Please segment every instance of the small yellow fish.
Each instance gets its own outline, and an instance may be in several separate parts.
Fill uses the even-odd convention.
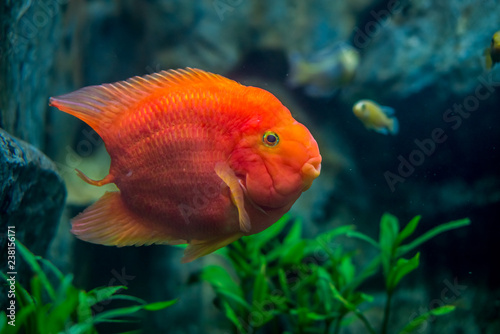
[[[491,42],[490,47],[485,50],[486,66],[488,70],[492,68],[495,64],[500,62],[500,31],[497,31],[493,36]]]
[[[389,134],[396,135],[399,130],[399,121],[394,117],[395,111],[394,109],[386,106],[382,106],[371,100],[360,100],[353,106],[353,112],[358,119],[360,119],[367,129],[372,129],[375,131],[385,135]]]

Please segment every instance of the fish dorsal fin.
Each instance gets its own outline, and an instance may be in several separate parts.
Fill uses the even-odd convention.
[[[395,114],[395,109],[391,107],[385,106],[380,106],[381,111],[387,116],[394,116]]]
[[[84,121],[102,136],[118,116],[134,108],[137,104],[158,91],[171,89],[177,86],[191,85],[210,82],[219,84],[235,84],[234,81],[221,76],[198,69],[190,68],[183,69],[163,71],[149,75],[133,77],[127,80],[107,84],[85,87],[70,93],[56,97],[50,98],[50,106],[54,106],[61,110],[74,116]]]

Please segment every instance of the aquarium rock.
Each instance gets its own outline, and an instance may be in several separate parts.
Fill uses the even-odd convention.
[[[425,0],[421,1],[394,2],[390,1],[385,5],[378,6],[367,11],[358,22],[353,34],[351,42],[358,50],[362,59],[351,87],[345,91],[344,100],[351,101],[361,98],[376,98],[380,101],[395,99],[414,103],[419,107],[431,100],[435,108],[447,104],[450,98],[460,97],[473,91],[481,82],[481,77],[487,76],[484,55],[485,48],[489,46],[493,33],[499,29],[500,13],[497,2],[492,0],[482,1],[480,5],[473,1],[445,1],[437,2]]]
[[[57,227],[64,203],[66,192],[63,181],[56,170],[54,163],[41,152],[29,144],[10,135],[0,128],[0,247],[1,251],[0,260],[1,265],[0,270],[6,273],[7,239],[7,226],[14,226],[15,235],[16,239],[27,245],[34,254],[44,255]],[[16,268],[19,273],[21,268],[17,262]]]

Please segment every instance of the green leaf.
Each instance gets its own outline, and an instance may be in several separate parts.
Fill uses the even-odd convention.
[[[436,227],[425,233],[421,236],[417,238],[412,242],[404,246],[400,246],[397,252],[398,257],[403,255],[410,251],[419,246],[430,239],[446,231],[450,230],[455,229],[469,225],[472,222],[467,218],[462,219],[442,224]]]
[[[250,275],[254,272],[252,267],[248,262],[248,258],[244,257],[245,256],[238,254],[240,253],[236,250],[232,250],[231,245],[229,247],[225,247],[226,251],[224,255],[226,258],[230,260],[233,266],[238,273],[246,275]],[[258,256],[257,252],[254,256]],[[239,242],[235,243],[239,245]]]
[[[175,300],[157,302],[153,303],[147,304],[143,306],[144,310],[151,311],[156,311],[164,309],[169,307],[175,304],[178,300],[179,299],[173,299]]]
[[[324,251],[332,263],[330,264],[336,266],[337,259],[334,253],[334,248],[330,241],[339,236],[345,235],[354,229],[356,227],[353,225],[349,225],[347,226],[342,226],[334,229],[330,231],[325,232],[316,237],[312,242],[308,240],[306,248],[304,252],[306,254],[311,254],[316,257],[323,251]],[[335,249],[338,249],[339,245],[336,245]]]
[[[43,303],[42,296],[42,284],[40,279],[39,276],[33,276],[31,280],[30,281],[30,289],[32,298],[38,303],[42,304]]]
[[[266,280],[266,264],[267,263],[263,262],[258,273],[256,274],[253,292],[253,301],[252,305],[255,306],[256,304],[260,305],[263,300],[265,300],[268,295],[268,284]]]
[[[35,255],[31,252],[20,242],[16,239],[16,248],[25,261],[28,263],[35,275],[39,276],[41,282],[43,286],[47,292],[51,300],[55,300],[55,291],[46,276],[39,264]]]
[[[133,296],[121,294],[115,294],[111,296],[105,301],[122,300],[124,300],[131,301],[138,304],[144,305],[148,304],[143,299]]]
[[[379,255],[372,260],[361,272],[358,276],[353,279],[346,287],[343,288],[346,290],[353,291],[370,277],[378,273],[381,263],[381,256]]]
[[[254,255],[255,252],[261,251],[263,247],[269,243],[274,238],[279,235],[286,225],[290,220],[290,216],[287,214],[271,226],[257,235],[254,235],[246,237],[242,237],[243,241],[247,242],[247,246],[251,254]]]
[[[222,303],[223,309],[224,307],[224,312],[226,316],[237,328],[239,333],[245,333],[247,332],[246,328],[244,328],[237,315],[231,307],[227,302],[223,301]]]
[[[355,231],[348,231],[346,234],[347,237],[350,237],[357,238],[364,241],[368,243],[377,249],[381,248],[380,247],[378,243],[375,240],[368,236],[362,233]]]
[[[316,241],[323,247],[325,247],[330,248],[328,244],[331,240],[337,237],[342,235],[346,235],[351,232],[355,229],[355,225],[344,225],[346,226],[341,226],[329,231],[322,233],[315,238]]]
[[[84,291],[80,291],[78,296],[78,300],[77,315],[78,323],[83,323],[89,321],[90,321],[91,324],[92,315],[93,316],[88,297],[86,292]]]
[[[345,256],[341,261],[337,269],[341,275],[344,280],[343,285],[342,283],[343,286],[347,284],[352,281],[355,275],[355,268],[352,262],[352,258],[349,256]]]
[[[251,310],[251,307],[246,300],[239,296],[228,291],[221,289],[217,289],[215,290],[218,296],[221,297],[221,296],[225,297],[225,302],[229,301],[230,300],[234,301],[236,304],[242,307],[246,310],[249,311]]]
[[[281,266],[289,264],[299,264],[302,260],[304,257],[305,250],[306,246],[306,242],[305,240],[301,240],[292,245],[288,245],[287,247],[283,247],[282,254],[280,258],[279,262]]]
[[[70,320],[72,314],[76,313],[78,305],[78,294],[69,293],[66,299],[60,300],[52,305],[52,309],[48,310],[49,313],[46,319],[40,320],[45,323],[49,329],[47,332],[58,332],[63,331],[67,324]]]
[[[301,221],[297,219],[293,223],[291,228],[287,235],[284,239],[283,241],[283,245],[294,244],[295,244],[301,240],[302,225]]]
[[[401,243],[403,241],[412,234],[415,230],[422,216],[418,215],[411,220],[399,234],[395,242],[396,246],[399,246]]]
[[[60,281],[64,279],[64,275],[53,263],[48,260],[44,259],[40,257],[37,257],[40,262],[46,267],[52,271],[52,272],[57,278]]]
[[[63,333],[67,334],[92,334],[97,333],[92,322],[92,318],[83,322],[80,322],[71,326],[68,330]]]
[[[307,318],[313,321],[322,321],[331,317],[331,315],[317,314],[319,313],[312,312],[310,311],[306,313]]]
[[[357,307],[358,306],[352,303],[343,296],[342,295],[337,289],[334,284],[330,283],[330,287],[334,298],[341,302],[346,309],[354,313],[363,323],[370,334],[374,334],[376,333],[366,317],[364,315]]]
[[[333,284],[330,274],[323,267],[319,266],[317,268],[318,281],[317,279],[317,291],[321,306],[327,312],[324,312],[328,314],[332,312],[334,308],[334,300],[332,299],[332,295],[330,289],[330,284]]]
[[[301,328],[308,327],[308,326],[313,320],[307,316],[310,312],[308,308],[304,307],[300,307],[298,308],[290,310],[290,314],[294,315],[297,320],[298,320],[299,326]]]
[[[386,285],[388,290],[392,291],[397,285],[401,279],[409,273],[417,268],[419,264],[419,257],[420,253],[418,253],[412,258],[407,260],[403,258],[398,259],[397,263],[391,268],[390,273],[386,281]]]
[[[115,318],[117,318],[131,316],[143,309],[143,305],[136,305],[132,306],[113,309],[111,310],[105,311],[94,316],[94,324],[102,323],[107,322],[111,322],[114,320],[119,320]]]
[[[369,295],[359,292],[354,292],[349,295],[348,299],[352,305],[358,306],[359,305],[366,302],[370,303],[373,302],[374,298],[373,296]],[[344,295],[348,295],[346,294],[344,293]]]
[[[451,305],[443,305],[445,306],[438,307],[429,311],[425,313],[424,313],[411,321],[400,331],[400,334],[408,334],[413,332],[425,322],[427,321],[427,319],[433,316],[438,316],[447,314],[451,312],[455,309],[455,306]]]
[[[278,276],[280,284],[281,289],[288,300],[291,300],[291,293],[288,281],[287,280],[286,274],[283,268],[279,267],[278,270]]]
[[[234,280],[225,269],[219,266],[212,265],[204,268],[201,275],[201,278],[211,284],[215,290],[223,290],[228,293],[233,294],[239,297],[243,298],[243,292],[241,288]]]
[[[398,221],[396,217],[385,212],[381,219],[379,241],[381,253],[381,258],[385,277],[387,277],[389,273],[391,262],[393,258],[393,252],[396,238],[398,234],[399,230],[399,225]]]
[[[103,301],[108,299],[117,292],[127,288],[124,286],[108,286],[104,287],[98,287],[87,292],[88,303],[90,307],[91,306],[92,306]]]

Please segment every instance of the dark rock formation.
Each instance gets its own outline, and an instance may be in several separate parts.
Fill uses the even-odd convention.
[[[54,165],[45,155],[27,143],[13,137],[0,128],[0,263],[0,271],[6,272],[7,260],[7,242],[6,235],[8,226],[14,226],[16,239],[23,243],[34,253],[38,255],[44,255],[54,235],[64,203],[66,192],[63,182]],[[30,275],[22,270],[27,268],[17,255],[16,269],[18,273],[18,280],[26,282]]]

